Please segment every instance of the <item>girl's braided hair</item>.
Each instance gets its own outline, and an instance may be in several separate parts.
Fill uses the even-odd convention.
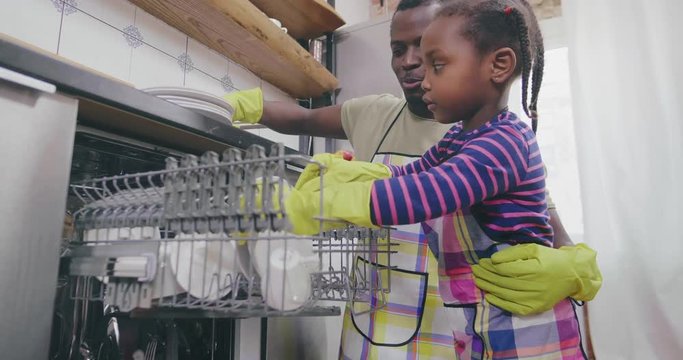
[[[543,77],[544,61],[544,52],[543,39],[537,19],[529,3],[525,0],[457,0],[446,4],[437,15],[442,17],[461,16],[468,20],[462,35],[471,40],[482,54],[499,48],[506,47],[513,49],[519,61],[515,70],[515,75],[521,75],[522,81],[522,104],[524,112],[532,119],[532,130],[536,133],[538,120],[538,98]],[[531,98],[528,102],[528,94],[529,82],[531,82]]]

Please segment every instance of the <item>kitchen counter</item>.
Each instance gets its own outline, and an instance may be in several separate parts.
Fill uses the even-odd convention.
[[[211,150],[220,152],[227,146],[235,147],[243,149],[255,143],[269,149],[273,142],[225,123],[219,122],[136,89],[130,85],[86,68],[55,55],[0,34],[0,66],[55,85],[58,92],[79,99],[78,123],[161,145],[196,153]],[[287,154],[299,154],[295,149],[287,148]]]

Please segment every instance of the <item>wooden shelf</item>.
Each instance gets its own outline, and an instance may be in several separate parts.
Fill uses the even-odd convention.
[[[316,38],[328,32],[332,32],[345,24],[344,20],[340,16],[325,0],[250,0],[255,5],[267,15],[280,21],[283,26],[287,28],[290,35],[297,39],[309,39]]]
[[[301,98],[315,97],[335,89],[338,84],[338,80],[293,39],[272,23],[267,16],[247,0],[129,0],[134,4],[202,43],[248,68],[258,76],[293,96]]]

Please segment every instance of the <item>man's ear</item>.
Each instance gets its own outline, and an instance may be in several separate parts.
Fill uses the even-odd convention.
[[[514,51],[508,47],[500,48],[493,52],[489,58],[491,66],[491,81],[497,84],[503,84],[514,75],[517,64],[517,59]]]

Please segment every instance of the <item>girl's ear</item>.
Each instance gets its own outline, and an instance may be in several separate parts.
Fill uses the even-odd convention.
[[[517,59],[514,51],[508,47],[501,48],[493,52],[490,57],[491,71],[491,82],[498,84],[502,84],[506,82],[514,75],[517,64]]]

